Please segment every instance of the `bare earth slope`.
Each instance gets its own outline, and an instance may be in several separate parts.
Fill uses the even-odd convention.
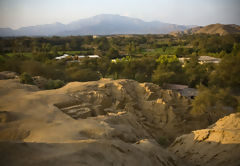
[[[70,83],[61,89],[40,91],[36,86],[20,84],[18,79],[9,79],[7,80],[0,80],[0,156],[1,156],[0,165],[110,165],[175,165],[177,161],[167,150],[161,148],[153,138],[159,139],[163,137],[172,139],[183,132],[183,128],[179,128],[181,117],[176,116],[181,112],[180,108],[188,107],[188,100],[171,91],[163,90],[156,85],[152,84],[140,84],[135,81],[129,80],[105,80],[84,83],[76,82]],[[174,105],[176,101],[181,107]]]
[[[165,165],[169,166],[181,164],[177,157],[167,150],[160,147],[160,144],[166,146],[170,143],[178,136],[196,129],[203,128],[207,126],[209,121],[202,119],[196,121],[189,113],[190,101],[179,94],[170,90],[165,90],[154,84],[150,83],[141,83],[131,80],[117,80],[103,79],[99,81],[87,82],[72,82],[59,89],[53,90],[39,90],[36,86],[20,84],[18,78],[13,79],[0,80],[0,154],[1,158],[0,163],[1,166],[22,165],[49,165],[53,166],[66,165],[88,165],[92,166],[99,165],[101,166],[116,165],[138,166]],[[183,165],[187,165],[186,161]]]
[[[232,114],[223,118],[219,120],[213,125],[206,129],[193,131],[192,133],[178,137],[175,142],[168,148],[183,160],[187,161],[189,163],[193,166],[240,166],[240,160],[239,156],[240,152],[240,113],[235,113],[237,114]]]
[[[139,140],[138,136],[145,137],[150,136],[156,138],[163,136],[167,138],[174,138],[182,134],[185,129],[179,127],[185,125],[184,121],[184,116],[188,116],[188,111],[189,103],[188,99],[181,97],[178,93],[168,90],[164,90],[155,84],[149,83],[140,84],[132,80],[104,80],[93,82],[87,82],[83,83],[77,82],[70,83],[61,89],[40,91],[34,86],[21,84],[16,80],[0,80],[0,87],[1,99],[0,103],[2,114],[5,112],[6,116],[12,118],[14,116],[15,120],[6,121],[2,126],[7,126],[7,135],[1,134],[0,139],[5,140],[36,142],[69,142],[77,141],[84,138],[111,138],[116,135],[126,142],[135,142]],[[8,136],[11,127],[16,135],[16,125],[20,135]],[[143,127],[148,132],[143,132]],[[125,123],[131,126],[124,126]],[[120,129],[115,131],[115,127]]]
[[[190,29],[185,31],[185,33],[192,34],[197,34],[201,33],[206,34],[217,34],[221,35],[234,34],[239,34],[240,32],[240,27],[239,25],[231,24],[226,25],[224,24],[210,24],[212,25],[208,25],[203,27],[198,27]]]

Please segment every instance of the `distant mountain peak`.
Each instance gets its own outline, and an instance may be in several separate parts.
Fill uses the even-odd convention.
[[[158,21],[147,22],[137,18],[133,18],[116,14],[100,14],[95,16],[75,21],[68,24],[63,24],[59,22],[56,22],[52,24],[48,24],[32,26],[24,27],[14,30],[10,29],[6,30],[0,29],[0,36],[53,36],[84,35],[99,35],[122,34],[165,34],[174,31],[178,30],[179,31],[186,30],[189,26],[182,26],[173,24],[165,23]]]

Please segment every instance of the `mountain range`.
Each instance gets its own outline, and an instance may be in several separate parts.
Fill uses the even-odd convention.
[[[123,16],[117,15],[105,14],[101,14],[90,18],[82,19],[72,22],[68,24],[63,24],[58,22],[53,24],[49,24],[23,27],[15,30],[8,28],[0,28],[0,36],[61,36],[92,35],[101,35],[122,34],[165,34],[169,33],[173,31],[183,31],[193,27],[194,26],[176,25],[177,24],[164,23],[159,21],[155,21],[147,22],[140,19]]]

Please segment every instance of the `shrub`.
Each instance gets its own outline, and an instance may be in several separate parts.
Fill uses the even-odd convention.
[[[71,66],[67,68],[66,73],[65,73],[68,78],[68,81],[83,81],[81,82],[88,81],[95,81],[100,79],[100,73],[95,70],[92,70],[88,68],[81,68],[78,66]]]
[[[220,88],[214,87],[208,88],[204,87],[200,87],[199,90],[200,91],[198,95],[194,100],[192,104],[193,107],[192,112],[194,114],[200,114],[200,115],[204,113],[209,112],[214,109],[220,109],[220,110],[225,108],[226,110],[226,107],[230,107],[234,109],[238,109],[238,101],[236,98],[236,96],[232,95],[232,94],[229,88],[222,89]]]
[[[157,141],[161,146],[166,147],[169,143],[167,139],[168,138],[163,137],[159,137],[157,140]]]
[[[32,77],[27,73],[25,72],[21,74],[20,77],[20,82],[26,84],[34,84],[33,81]]]
[[[50,80],[52,79],[48,80],[48,81],[45,87],[47,89],[55,89],[60,88],[66,84],[62,81],[60,80]]]

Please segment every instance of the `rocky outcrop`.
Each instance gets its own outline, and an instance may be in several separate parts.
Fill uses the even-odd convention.
[[[240,165],[239,155],[240,153],[240,113],[235,113],[237,114],[232,114],[223,118],[219,120],[214,124],[205,129],[193,131],[192,133],[178,137],[172,144],[169,148],[173,153],[193,166],[226,166],[224,165],[232,166],[236,166]]]
[[[137,122],[153,137],[157,140],[166,138],[166,142],[170,142],[176,137],[189,130],[185,122],[186,118],[190,116],[188,112],[190,105],[189,99],[182,97],[179,93],[169,90],[165,90],[154,84],[150,83],[143,83],[141,84],[132,80],[103,80],[98,82],[84,83],[70,83],[63,88],[62,91],[67,90],[69,91],[68,95],[72,97],[71,100],[55,103],[55,106],[59,108],[63,112],[75,119],[85,119],[89,117],[96,117],[100,115],[108,115],[112,113],[127,112],[127,114],[133,114]],[[77,90],[80,86],[82,90]]]

